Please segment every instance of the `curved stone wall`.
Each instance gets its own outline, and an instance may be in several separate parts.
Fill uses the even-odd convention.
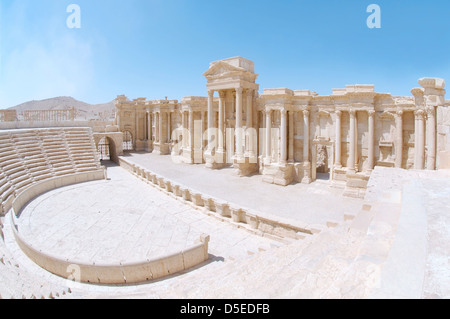
[[[115,284],[138,283],[155,279],[174,274],[198,265],[202,263],[208,259],[208,250],[209,236],[205,235],[201,236],[199,243],[185,250],[155,259],[147,260],[138,263],[98,264],[89,264],[73,260],[65,260],[38,250],[33,247],[31,243],[26,242],[20,234],[17,224],[17,216],[19,216],[22,209],[30,200],[50,190],[60,187],[104,178],[104,172],[101,170],[97,172],[80,173],[68,176],[56,177],[36,184],[27,189],[18,196],[13,202],[12,207],[11,220],[15,237],[18,244],[25,254],[38,265],[50,272],[61,277],[86,283],[107,284]]]

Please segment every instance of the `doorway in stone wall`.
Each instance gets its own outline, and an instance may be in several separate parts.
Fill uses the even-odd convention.
[[[124,131],[123,134],[123,151],[133,151],[134,149],[133,137],[130,131]]]
[[[325,181],[329,181],[333,180],[334,170],[334,144],[329,141],[319,140],[315,140],[313,144],[312,153],[312,180]]]
[[[118,161],[115,143],[114,142],[111,138],[107,137],[103,137],[98,143],[97,146],[97,150],[99,154],[100,160],[100,161],[104,162],[109,161],[117,162]]]

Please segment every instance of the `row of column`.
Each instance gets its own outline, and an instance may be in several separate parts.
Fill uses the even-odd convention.
[[[415,111],[415,169],[425,169],[425,148],[427,144],[427,169],[432,170],[436,169],[436,112],[434,107],[430,107],[425,110],[419,110]],[[280,163],[294,162],[294,111],[280,110],[281,118]],[[155,120],[156,126],[156,136],[155,143],[160,143],[163,136],[163,117],[160,112],[167,113],[167,141],[171,138],[171,111],[158,111],[153,113],[148,110],[147,114],[148,130],[148,139],[151,140],[153,135],[152,124]],[[349,150],[349,170],[358,171],[357,156],[358,145],[357,130],[357,110],[349,110],[350,119],[349,126],[350,133]],[[243,128],[242,123],[242,109],[243,89],[236,89],[236,157],[244,156],[242,141]],[[395,139],[395,167],[401,168],[403,161],[403,111],[399,110],[395,115],[396,134]],[[375,165],[375,111],[368,111],[368,167],[370,171]],[[219,91],[219,100],[218,125],[219,130],[218,143],[218,152],[224,152],[225,100],[225,91]],[[341,147],[342,139],[341,129],[342,123],[342,111],[338,110],[336,114],[336,129],[335,164],[337,168],[342,168],[342,151]],[[305,163],[310,163],[310,129],[309,110],[303,110],[304,134],[303,159]],[[264,113],[266,125],[265,147],[264,157],[270,161],[271,155],[271,148],[272,110],[266,110]],[[252,105],[253,99],[253,91],[247,90],[247,127],[253,127]],[[208,91],[208,128],[212,128],[214,124],[213,97],[213,91]],[[189,146],[194,146],[194,115],[192,110],[189,110],[189,126],[190,139]],[[245,149],[245,156],[254,154],[254,147],[248,143]],[[184,128],[186,123],[185,112],[182,112],[182,122]],[[213,130],[208,130],[208,140],[212,139]],[[204,115],[202,111],[202,124]]]
[[[425,169],[425,134],[426,134],[428,147],[427,152],[427,170],[434,170],[436,167],[436,112],[434,107],[427,108],[427,120],[426,133],[425,129],[426,112],[418,109],[415,113],[415,169]],[[355,109],[349,111],[350,119],[349,169],[358,171],[356,153],[357,155],[357,118]],[[403,111],[400,110],[395,113],[396,134],[395,139],[395,168],[402,168],[403,164]],[[375,123],[374,119],[375,113],[374,109],[368,112],[368,164],[369,170],[373,169],[375,165]],[[342,111],[336,111],[336,167],[342,168],[341,157],[341,119]]]
[[[147,140],[152,141],[153,139],[153,123],[155,123],[155,138],[154,143],[168,143],[171,138],[171,115],[172,111],[161,111],[163,110],[154,112],[147,111]],[[166,126],[167,130],[166,135],[166,140],[162,142],[163,132],[163,118],[162,113],[166,113]],[[136,135],[139,128],[138,123],[138,116],[136,116]]]
[[[350,139],[349,144],[349,162],[348,167],[350,171],[354,172],[358,171],[357,155],[358,143],[357,114],[355,110],[349,110],[350,119],[349,122]],[[368,113],[368,166],[370,171],[374,168],[375,160],[375,124],[374,120],[375,112],[374,110],[369,110]],[[342,164],[341,160],[342,156],[342,136],[341,132],[342,116],[342,111],[338,110],[336,113],[336,125],[335,158],[335,166],[338,168],[342,168]]]
[[[251,142],[245,145],[245,153],[244,155],[243,135],[243,108],[244,88],[236,88],[236,122],[235,126],[236,138],[235,153],[236,157],[251,156],[255,155],[254,145]],[[225,149],[224,137],[225,131],[225,105],[226,91],[219,91],[218,129],[219,130],[217,147],[218,153],[224,153]],[[209,90],[208,93],[208,140],[211,141],[213,137],[214,119],[213,101],[214,99],[214,90]],[[247,128],[253,127],[253,102],[254,90],[246,89],[245,93],[247,112]],[[209,142],[208,151],[212,151],[212,144]]]
[[[415,169],[425,169],[425,149],[427,145],[426,169],[431,170],[436,170],[436,108],[432,106],[427,108],[424,110],[416,110],[415,115]]]
[[[75,117],[75,109],[71,109],[69,110],[47,110],[25,111],[24,114],[24,120],[27,121],[74,121]]]
[[[189,141],[188,139],[183,137],[182,147],[185,148],[191,148],[191,151],[194,147],[195,134],[194,129],[194,113],[193,109],[188,111],[183,111],[181,112],[182,118],[182,122],[183,134],[188,131],[189,133]],[[207,112],[201,111],[197,111],[201,113],[201,126],[202,126],[200,130],[202,135],[204,131],[204,123],[205,113]],[[200,136],[202,150],[204,146],[203,138],[203,135]],[[188,116],[186,116],[186,113],[188,113]],[[188,123],[185,123],[187,119]]]
[[[280,163],[284,164],[288,162],[294,162],[294,112],[285,110],[280,110],[281,117],[280,126]],[[265,118],[266,126],[265,141],[264,150],[265,148],[264,156],[266,160],[266,163],[270,163],[272,154],[271,155],[272,123],[272,113],[275,110],[266,110],[263,114]],[[309,118],[310,112],[307,110],[302,111],[304,123],[304,142],[303,151],[304,149],[303,157],[304,163],[310,163],[310,125]],[[287,124],[289,120],[289,132],[287,129],[288,125]]]

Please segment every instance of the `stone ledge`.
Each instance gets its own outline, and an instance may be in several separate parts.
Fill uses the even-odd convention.
[[[281,220],[279,217],[269,216],[245,207],[240,207],[231,203],[203,194],[186,186],[167,180],[163,183],[164,178],[155,174],[140,166],[129,162],[123,158],[119,158],[119,165],[163,192],[181,200],[195,208],[206,210],[212,213],[216,213],[218,217],[240,226],[253,233],[259,234],[263,236],[268,235],[276,236],[280,239],[285,238],[298,239],[302,239],[306,236],[315,234],[321,231],[321,227],[316,227],[312,230],[306,225],[295,225],[287,220]],[[171,189],[159,186],[168,184],[172,185]],[[146,172],[142,175],[142,169]]]
[[[208,247],[210,239],[210,235],[202,235],[199,243],[182,251],[152,259],[136,263],[100,264],[88,264],[84,262],[69,260],[65,260],[38,250],[28,243],[20,236],[15,219],[25,205],[33,198],[53,189],[65,186],[104,178],[104,173],[101,169],[98,174],[88,173],[83,173],[55,178],[41,182],[27,189],[14,200],[11,213],[11,223],[15,239],[22,251],[32,260],[41,267],[50,272],[61,277],[71,279],[69,269],[78,268],[80,277],[76,279],[85,283],[112,284],[139,283],[160,278],[166,276],[194,267],[204,262],[209,258],[208,251]],[[137,172],[142,173],[142,170],[136,170]]]

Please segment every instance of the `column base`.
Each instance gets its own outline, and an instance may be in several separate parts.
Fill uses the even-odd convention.
[[[292,183],[294,179],[294,165],[285,163],[287,164],[278,164],[264,165],[263,176],[263,181],[270,184],[274,184],[282,186],[286,186]]]
[[[235,157],[234,160],[233,166],[236,170],[236,174],[240,176],[248,176],[257,173],[259,169],[258,160],[257,156],[252,157],[248,157],[245,156],[241,157]]]
[[[312,182],[311,164],[312,163],[307,162],[305,163],[303,163],[303,177],[301,181],[302,184],[311,184]]]
[[[153,141],[149,140],[148,142],[147,140],[147,146],[146,148],[147,152],[151,153],[152,151],[153,153]]]
[[[167,155],[171,154],[170,148],[170,144],[164,143],[165,144],[155,143],[153,145],[153,152],[160,155]]]
[[[226,159],[226,153],[224,152],[215,152],[210,150],[206,150],[204,153],[204,160],[206,168],[213,169],[219,169],[227,166]]]

